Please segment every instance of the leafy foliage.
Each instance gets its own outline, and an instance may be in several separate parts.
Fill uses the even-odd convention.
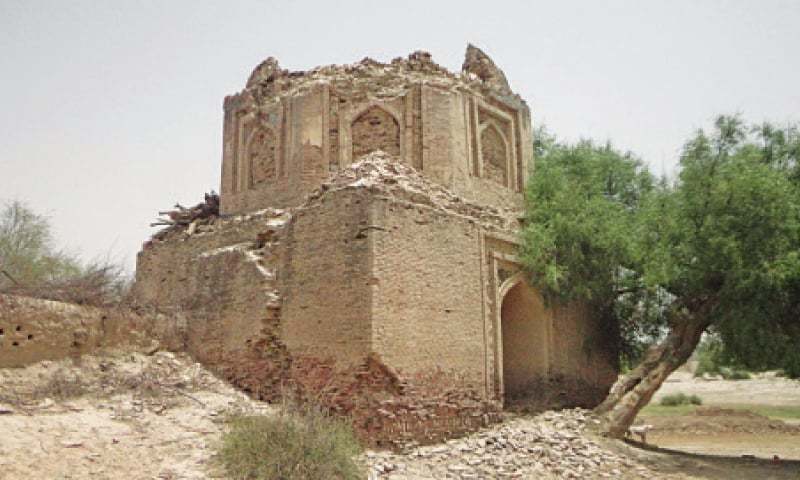
[[[655,180],[635,156],[585,140],[573,145],[561,144],[541,130],[535,146],[538,152],[536,172],[530,179],[527,192],[528,207],[522,255],[532,279],[551,300],[566,301],[578,299],[592,303],[608,322],[618,323],[625,339],[623,350],[630,362],[669,325],[702,316],[703,322],[720,335],[725,354],[738,365],[783,367],[791,375],[800,375],[800,350],[792,347],[800,338],[800,183],[797,176],[800,139],[794,126],[782,131],[768,124],[748,128],[738,116],[719,116],[710,135],[699,130],[684,146],[676,181]]]
[[[18,201],[13,201],[4,205],[0,211],[0,268],[5,274],[0,273],[0,287],[7,286],[15,282],[23,284],[32,284],[44,281],[49,281],[77,274],[80,270],[79,262],[66,253],[55,249],[50,223],[47,218],[34,212],[24,204]]]

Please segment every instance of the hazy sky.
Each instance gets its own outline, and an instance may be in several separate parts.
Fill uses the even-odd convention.
[[[18,198],[51,217],[59,242],[87,258],[110,254],[132,267],[141,243],[154,231],[147,226],[159,211],[178,201],[193,205],[210,189],[219,189],[223,96],[241,90],[252,68],[269,55],[277,57],[285,69],[306,69],[322,64],[355,62],[367,56],[384,61],[421,49],[431,52],[435,61],[453,70],[460,68],[467,41],[482,47],[505,72],[513,88],[531,104],[535,124],[544,123],[561,137],[608,139],[643,156],[656,173],[673,172],[681,144],[695,128],[707,126],[715,114],[741,112],[750,120],[800,121],[800,0],[684,1],[395,1],[144,1],[0,0],[0,200]]]

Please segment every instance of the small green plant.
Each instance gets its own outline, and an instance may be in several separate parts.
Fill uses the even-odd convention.
[[[686,395],[682,393],[676,393],[678,394],[667,395],[663,397],[659,403],[663,406],[677,406],[682,405],[688,403]]]
[[[228,430],[224,435],[218,452],[220,460],[230,477],[236,480],[304,480],[321,479],[346,480],[363,478],[364,474],[355,462],[355,456],[361,452],[361,448],[349,424],[344,419],[336,418],[317,407],[285,408],[274,415],[258,416],[237,415],[228,419]]]
[[[688,396],[683,393],[677,393],[675,394],[667,395],[662,398],[660,402],[660,405],[669,407],[673,406],[688,405],[702,405],[702,399],[696,395],[692,395]]]
[[[751,379],[751,375],[748,372],[729,367],[721,367],[719,373],[725,380],[747,380]]]

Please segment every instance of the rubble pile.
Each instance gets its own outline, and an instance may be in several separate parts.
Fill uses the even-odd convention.
[[[381,193],[412,204],[428,206],[473,219],[485,225],[508,230],[517,219],[518,212],[507,209],[479,205],[465,200],[451,192],[446,188],[428,179],[413,168],[400,163],[390,155],[382,151],[375,151],[363,157],[358,161],[348,166],[334,175],[308,196],[307,203],[311,203],[329,191],[358,188],[367,188],[374,192]]]
[[[660,478],[651,468],[623,457],[606,449],[584,433],[587,425],[595,421],[588,410],[576,409],[546,412],[535,417],[520,417],[466,437],[441,444],[414,448],[401,453],[368,451],[365,457],[370,469],[370,479],[473,479],[496,478],[565,478],[569,479],[596,478]]]
[[[513,210],[480,205],[467,201],[440,185],[428,179],[413,168],[399,163],[396,158],[382,151],[374,151],[340,171],[333,174],[306,198],[305,206],[313,204],[327,192],[348,189],[366,188],[401,201],[443,210],[456,215],[467,217],[488,227],[508,229],[518,222],[517,213]],[[293,209],[279,209],[269,208],[234,216],[220,216],[219,211],[219,197],[213,192],[206,195],[206,201],[188,209],[177,204],[175,210],[159,212],[163,217],[150,226],[168,225],[167,227],[155,233],[146,246],[178,236],[200,235],[221,229],[227,225],[255,220],[265,220],[268,230],[278,230],[291,220]]]

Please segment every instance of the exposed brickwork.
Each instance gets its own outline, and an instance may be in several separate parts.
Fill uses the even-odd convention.
[[[497,75],[485,66],[485,58],[470,50],[463,73],[452,73],[433,62],[429,54],[420,51],[384,64],[368,58],[354,65],[320,67],[306,72],[291,72],[281,69],[275,59],[268,59],[254,70],[244,90],[225,99],[224,147],[221,189],[223,214],[240,213],[268,206],[279,207],[297,207],[329,174],[378,149],[393,155],[401,163],[412,166],[465,198],[504,207],[521,207],[521,186],[530,161],[531,130],[529,109],[523,100],[506,88],[498,88]],[[477,108],[503,111],[502,129],[508,129],[507,142],[511,142],[511,130],[519,141],[502,152],[493,165],[503,165],[504,182],[481,178],[480,131],[474,121]],[[257,162],[251,167],[250,142],[254,132],[272,131],[275,146],[256,149]],[[281,182],[266,182],[261,180],[268,152],[274,152]]]
[[[461,74],[447,72],[422,51],[384,65],[368,58],[355,65],[321,67],[308,72],[285,72],[273,58],[256,67],[243,91],[226,99],[220,217],[157,235],[139,255],[134,295],[141,302],[187,318],[185,346],[196,357],[242,389],[259,398],[275,400],[286,394],[312,400],[352,419],[359,433],[372,443],[394,445],[455,435],[495,421],[504,402],[519,396],[538,406],[587,406],[598,401],[617,373],[612,329],[604,329],[581,307],[548,308],[527,281],[516,256],[524,179],[532,158],[530,112],[524,102],[511,92],[504,75],[481,51],[471,47]]]

